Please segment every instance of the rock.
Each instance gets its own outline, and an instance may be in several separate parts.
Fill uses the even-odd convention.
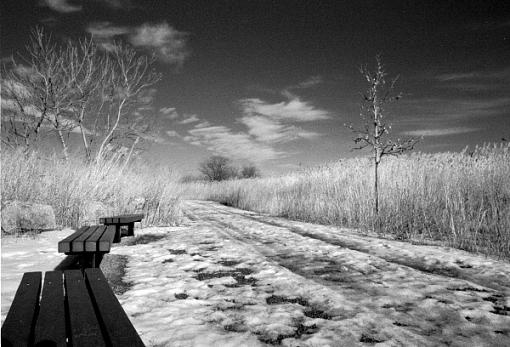
[[[5,204],[1,211],[1,228],[4,233],[11,233],[29,231],[40,231],[56,229],[56,224],[55,215],[52,207],[48,205],[26,202],[12,201]]]

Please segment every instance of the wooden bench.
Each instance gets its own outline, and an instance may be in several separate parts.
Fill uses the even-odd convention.
[[[82,274],[81,270],[51,271],[45,273],[41,296],[41,272],[29,272],[24,274],[1,330],[1,343],[3,347],[20,346],[92,346],[96,347],[105,346],[145,346],[108,284],[103,274],[99,269],[89,268]]]
[[[116,230],[115,235],[115,242],[120,242],[121,236],[121,226],[128,226],[127,236],[134,236],[134,222],[140,222],[144,218],[144,214],[127,214],[125,215],[120,215],[108,217],[104,217],[100,218],[100,223],[106,225],[114,225]]]
[[[112,244],[115,240],[115,236],[116,230],[114,226],[97,225],[95,226],[86,226],[82,227],[77,231],[59,242],[58,245],[58,252],[68,255],[78,255],[81,257],[80,262],[82,268],[89,267],[99,267],[101,261],[105,253],[109,253]]]

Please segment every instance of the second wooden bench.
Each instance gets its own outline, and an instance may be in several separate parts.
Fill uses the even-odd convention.
[[[108,217],[104,217],[100,218],[100,223],[106,225],[111,225],[115,226],[115,242],[120,242],[121,236],[122,236],[121,231],[122,226],[128,226],[127,236],[134,236],[134,222],[140,222],[144,218],[144,214],[127,214],[125,215],[119,215]]]

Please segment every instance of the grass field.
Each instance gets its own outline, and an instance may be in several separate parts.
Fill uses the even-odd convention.
[[[36,202],[53,205],[59,226],[79,226],[85,207],[89,202],[100,202],[113,213],[140,211],[146,214],[145,224],[176,224],[180,217],[179,199],[200,199],[217,201],[231,206],[307,222],[353,227],[362,232],[375,229],[380,233],[398,239],[424,243],[436,241],[461,249],[510,258],[510,144],[478,146],[473,152],[429,154],[417,153],[397,158],[389,157],[382,161],[380,173],[380,212],[377,217],[373,211],[373,169],[369,158],[348,159],[280,176],[226,181],[214,183],[207,182],[179,183],[177,175],[165,168],[132,167],[122,173],[115,160],[93,165],[86,165],[77,160],[65,162],[57,158],[11,151],[2,152],[2,205],[9,200]]]
[[[145,213],[146,217],[142,222],[153,225],[164,224],[174,224],[178,221],[180,212],[178,198],[173,194],[178,177],[168,170],[151,168],[132,167],[122,172],[118,161],[114,159],[98,164],[85,164],[80,160],[72,160],[66,162],[54,156],[45,156],[35,151],[27,154],[20,151],[3,151],[1,158],[2,207],[7,201],[16,200],[26,202],[33,202],[51,205],[54,210],[58,225],[75,227],[82,224],[84,212],[89,204],[101,204],[110,213],[120,213],[137,211]]]
[[[236,207],[309,222],[355,227],[361,231],[371,229],[376,225],[381,225],[379,232],[403,240],[412,240],[416,242],[438,241],[456,248],[510,258],[510,144],[479,146],[472,152],[429,154],[418,153],[397,158],[384,158],[380,172],[380,213],[378,217],[373,213],[373,171],[370,160],[366,158],[343,160],[323,166],[281,176],[255,179],[227,181],[216,183],[193,183],[185,185],[183,194],[188,197],[214,200]]]

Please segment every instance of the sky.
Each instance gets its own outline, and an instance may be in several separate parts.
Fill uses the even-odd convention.
[[[424,152],[459,151],[467,146],[510,139],[510,1],[389,1],[211,0],[205,1],[79,0],[2,0],[1,5],[1,58],[5,59],[23,49],[34,26],[39,25],[58,39],[76,39],[89,36],[105,47],[114,40],[123,40],[145,54],[154,53],[157,58],[156,67],[163,77],[155,87],[151,111],[158,120],[157,134],[143,155],[150,161],[168,164],[185,173],[195,173],[199,163],[214,154],[226,155],[240,164],[252,161],[266,174],[275,174],[369,153],[354,150],[353,135],[344,124],[360,125],[361,95],[368,86],[358,69],[363,65],[374,66],[376,55],[380,55],[389,78],[399,76],[395,91],[403,92],[403,98],[386,109],[385,117],[392,125],[391,138],[421,137],[417,150]]]

